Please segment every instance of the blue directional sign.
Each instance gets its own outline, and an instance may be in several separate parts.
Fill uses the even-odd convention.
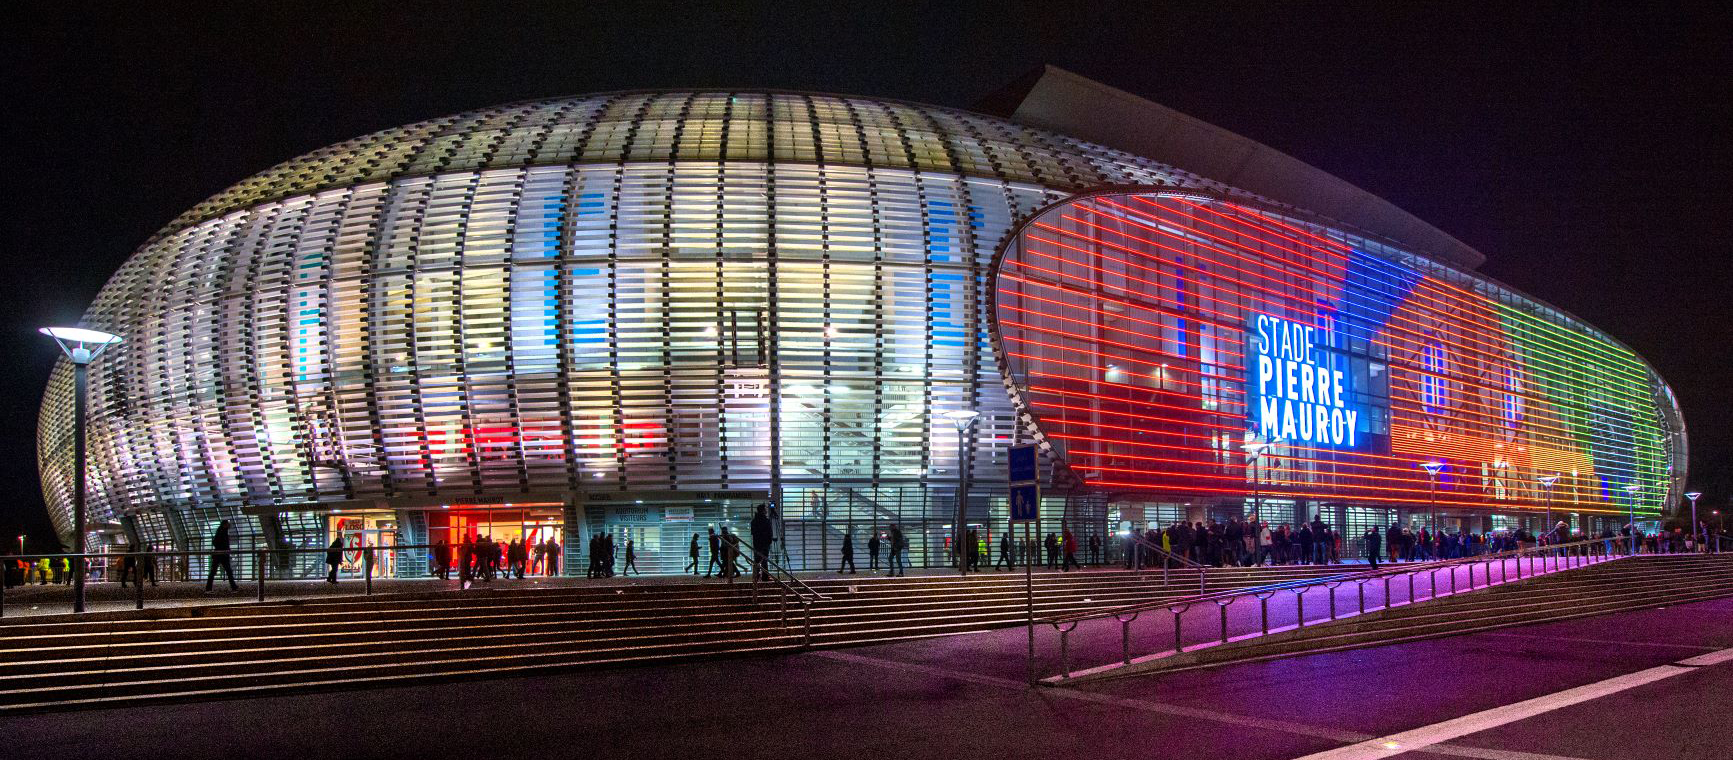
[[[1014,483],[1037,480],[1036,447],[1033,443],[1010,446],[1009,452],[1009,482]]]
[[[1033,483],[1011,486],[1009,495],[1010,519],[1014,522],[1030,522],[1038,520],[1039,504],[1039,486]]]

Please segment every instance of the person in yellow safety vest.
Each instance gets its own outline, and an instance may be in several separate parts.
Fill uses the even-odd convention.
[[[56,576],[56,582],[60,584],[71,584],[72,580],[72,569],[71,562],[69,557],[61,557],[59,571]]]
[[[45,585],[49,584],[49,577],[52,566],[51,560],[45,556],[37,562],[37,567],[38,581],[39,585]]]

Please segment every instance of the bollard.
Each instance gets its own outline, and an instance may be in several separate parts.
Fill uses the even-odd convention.
[[[1296,592],[1297,627],[1304,628],[1304,597],[1305,589]]]
[[[1181,629],[1181,617],[1183,610],[1173,611],[1174,623],[1174,640],[1175,644],[1174,651],[1178,653],[1183,651]]]
[[[1364,590],[1365,580],[1357,581],[1358,611],[1362,616],[1365,612],[1365,605]]]
[[[1131,622],[1135,620],[1137,616],[1134,612],[1132,617],[1128,619],[1121,619],[1122,629],[1122,663],[1126,665],[1131,664],[1129,639]]]
[[[1062,678],[1068,680],[1071,676],[1069,666],[1069,657],[1068,638],[1070,629],[1066,628],[1059,628],[1060,635]]]
[[[1329,619],[1334,621],[1337,617],[1335,588],[1326,583],[1324,585],[1329,595]]]
[[[1220,624],[1221,628],[1220,633],[1222,643],[1228,642],[1227,619],[1227,609],[1228,605],[1217,602],[1220,615]],[[1231,604],[1232,600],[1228,602]]]
[[[1269,629],[1268,606],[1267,607],[1268,596],[1258,596],[1260,607],[1261,629],[1262,635],[1268,635]]]

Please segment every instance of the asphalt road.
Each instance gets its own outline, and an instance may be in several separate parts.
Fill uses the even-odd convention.
[[[1733,600],[1721,600],[1422,642],[1092,684],[1081,688],[1029,688],[1023,685],[1020,630],[783,656],[424,686],[0,718],[0,745],[6,758],[439,757],[481,755],[492,757],[860,758],[1203,757],[1248,760],[1291,758],[1346,748],[1529,700],[1545,703],[1559,693],[1733,647]],[[1690,668],[1668,678],[1447,739],[1418,751],[1380,750],[1379,757],[1472,757],[1499,760],[1727,758],[1733,662]],[[1013,653],[981,658],[984,651],[1011,647]]]

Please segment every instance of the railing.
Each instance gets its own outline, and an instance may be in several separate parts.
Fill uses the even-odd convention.
[[[1198,570],[1199,594],[1203,593],[1206,587],[1207,579],[1204,565],[1164,548],[1145,536],[1133,533],[1129,537],[1133,550],[1132,565],[1134,570],[1144,569],[1142,558],[1146,552],[1150,553],[1153,559],[1160,562],[1164,585],[1171,584],[1170,571],[1173,565]]]
[[[1429,599],[1439,598],[1438,571],[1451,570],[1449,596],[1458,593],[1457,569],[1466,567],[1468,591],[1476,589],[1475,565],[1484,565],[1484,588],[1493,585],[1493,563],[1499,567],[1500,584],[1510,582],[1510,560],[1515,559],[1516,581],[1524,578],[1523,560],[1527,559],[1529,577],[1596,564],[1620,555],[1593,553],[1615,539],[1598,538],[1542,547],[1531,547],[1481,555],[1310,578],[1216,593],[1204,593],[1179,599],[1159,600],[1043,620],[1060,634],[1061,673],[1055,678],[1065,681],[1075,674],[1070,665],[1070,633],[1084,622],[1112,618],[1120,623],[1120,662],[1102,668],[1132,665],[1131,625],[1143,612],[1165,609],[1173,615],[1173,653],[1185,652],[1183,614],[1211,602],[1217,607],[1220,623],[1219,644],[1230,642],[1228,608],[1240,599],[1253,598],[1259,602],[1259,629],[1241,638],[1271,634],[1269,600],[1284,591],[1294,593],[1296,629],[1306,627],[1305,593],[1320,586],[1329,592],[1329,621],[1339,619],[1335,589],[1351,582],[1356,584],[1358,615],[1367,613],[1365,584],[1382,579],[1384,608],[1395,607],[1390,589],[1392,578],[1408,576],[1408,593],[1404,606],[1421,600],[1416,597],[1415,580],[1422,572],[1428,574],[1431,587]]]
[[[779,624],[786,628],[788,623],[788,605],[791,594],[802,609],[802,647],[810,647],[812,635],[812,609],[816,603],[829,600],[829,598],[806,583],[772,557],[768,551],[763,559],[766,571],[765,577],[778,588],[780,612]],[[755,605],[758,599],[760,579],[755,566],[753,572],[752,600]]]
[[[269,570],[271,559],[300,554],[324,555],[331,551],[330,547],[230,549],[226,552],[207,550],[173,550],[169,551],[0,555],[0,568],[11,569],[24,560],[25,586],[38,560],[47,559],[51,562],[84,558],[83,565],[88,571],[91,559],[108,560],[110,574],[118,568],[123,574],[113,579],[130,578],[135,584],[134,609],[144,610],[146,600],[143,583],[148,575],[153,586],[162,569],[160,560],[178,558],[189,560],[202,557],[213,560],[217,555],[226,554],[231,557],[249,555],[254,559],[254,576],[251,580],[256,586],[256,601],[265,602],[267,580],[271,580]],[[454,559],[460,557],[459,544],[393,544],[358,547],[343,546],[339,551],[346,556],[361,552],[360,571],[365,595],[372,595],[379,552],[404,552],[417,554],[409,561],[431,560],[438,551],[449,551]],[[0,578],[0,618],[5,616],[7,584]],[[502,544],[499,571],[508,573],[511,563]],[[303,578],[278,578],[273,580],[311,580],[320,576],[311,575]],[[238,586],[247,579],[231,576]],[[214,581],[215,574],[207,566],[207,576]],[[131,560],[131,573],[126,573],[126,560]]]

